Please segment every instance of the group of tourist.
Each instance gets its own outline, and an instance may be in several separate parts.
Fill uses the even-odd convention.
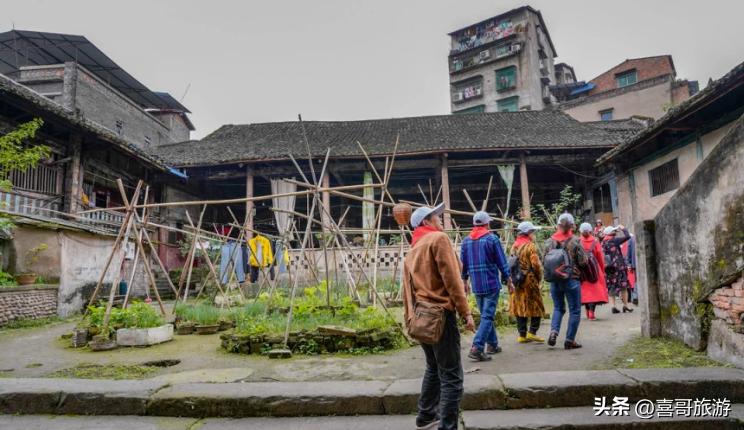
[[[410,335],[420,341],[426,357],[426,365],[416,421],[417,429],[456,429],[460,401],[463,391],[463,372],[460,351],[460,338],[455,311],[464,319],[466,329],[476,332],[468,357],[476,361],[486,361],[502,350],[494,325],[502,284],[509,289],[509,312],[517,320],[517,343],[542,343],[546,340],[537,334],[545,311],[541,287],[543,280],[548,281],[554,306],[547,344],[552,347],[556,345],[564,315],[569,312],[564,348],[570,350],[583,347],[576,341],[583,304],[588,320],[596,320],[596,306],[612,301],[612,313],[631,312],[630,301],[636,304],[634,238],[623,225],[604,227],[599,219],[595,224],[581,223],[577,236],[574,217],[567,212],[559,216],[556,229],[546,242],[541,253],[536,243],[536,232],[540,229],[528,220],[517,225],[517,237],[507,256],[497,235],[489,230],[490,216],[485,212],[477,212],[473,218],[473,229],[462,241],[459,262],[448,237],[443,231],[441,217],[445,205],[434,207],[420,207],[413,212],[410,222],[414,229],[411,249],[404,261],[404,318]],[[472,289],[481,318],[476,330],[467,297]],[[622,301],[622,311],[617,308],[617,297]]]

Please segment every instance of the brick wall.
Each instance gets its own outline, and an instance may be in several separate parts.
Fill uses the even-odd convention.
[[[743,325],[742,318],[744,318],[744,278],[741,278],[729,286],[717,289],[709,298],[714,307],[713,309],[716,318],[723,320],[728,324],[740,327]]]
[[[627,60],[591,80],[596,86],[589,94],[590,95],[617,88],[616,75],[633,69],[637,69],[637,82],[657,77],[670,74],[674,75],[675,73],[672,63],[671,56],[659,56],[657,57],[651,57]]]
[[[57,314],[57,300],[58,286],[46,286],[34,285],[32,286],[6,287],[0,288],[0,326],[4,325],[14,320],[43,318]]]

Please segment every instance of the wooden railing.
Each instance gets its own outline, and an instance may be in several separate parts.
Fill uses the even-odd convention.
[[[45,217],[50,218],[60,218],[61,200],[61,196],[44,197],[46,198],[35,197],[24,194],[0,191],[0,211],[20,215],[28,215]]]

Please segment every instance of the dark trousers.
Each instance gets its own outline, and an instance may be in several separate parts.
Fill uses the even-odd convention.
[[[445,327],[440,342],[433,345],[422,344],[426,359],[426,368],[423,379],[421,393],[418,403],[418,415],[416,419],[417,427],[437,419],[441,419],[439,429],[448,430],[454,430],[458,428],[459,407],[463,392],[463,371],[460,350],[460,335],[457,327],[455,312],[446,312]]]
[[[251,283],[255,283],[257,282],[259,278],[259,274],[261,270],[259,267],[254,266],[250,266],[250,279]],[[269,271],[269,275],[272,281],[274,280],[275,276],[275,266],[270,266]]]
[[[586,305],[585,303],[585,308],[590,311],[595,311],[596,309],[596,303],[587,303]]]
[[[517,326],[520,337],[526,337],[528,330],[528,319],[529,321],[529,333],[536,334],[540,326],[541,321],[541,317],[517,317]]]

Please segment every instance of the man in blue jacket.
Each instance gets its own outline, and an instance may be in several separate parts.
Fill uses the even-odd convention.
[[[469,235],[461,243],[462,277],[465,282],[469,279],[481,315],[480,324],[474,338],[472,347],[468,357],[473,360],[480,361],[486,361],[491,360],[490,354],[494,354],[501,351],[494,325],[494,320],[502,282],[506,283],[511,291],[513,286],[506,256],[498,236],[490,232],[488,227],[491,218],[486,212],[480,211],[475,213],[473,220],[474,227]],[[499,278],[499,271],[501,275],[501,282]]]

